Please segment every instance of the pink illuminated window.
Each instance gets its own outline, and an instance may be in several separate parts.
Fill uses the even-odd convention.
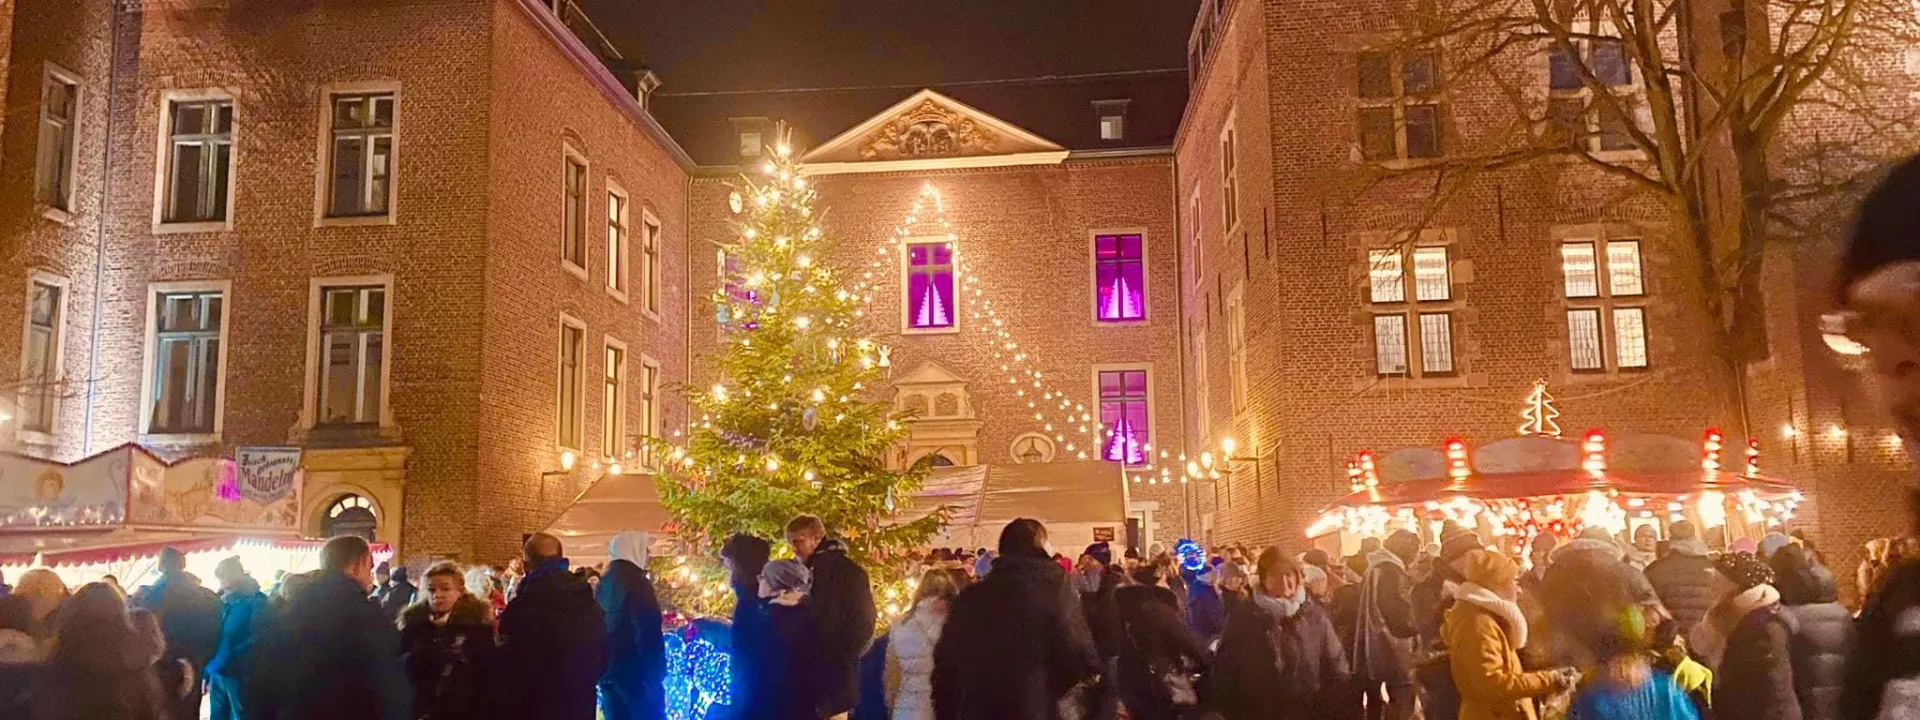
[[[906,323],[908,328],[920,330],[948,329],[956,327],[954,254],[952,242],[909,243],[907,247],[906,282]]]
[[[1147,385],[1147,372],[1143,370],[1099,371],[1098,380],[1101,421],[1110,433],[1102,450],[1102,457],[1107,460],[1122,462],[1128,465],[1140,465],[1148,463],[1148,448],[1150,441],[1150,424]]]
[[[1124,322],[1144,319],[1145,315],[1143,240],[1139,234],[1123,235],[1103,235],[1095,237],[1096,290],[1097,317],[1100,322]]]

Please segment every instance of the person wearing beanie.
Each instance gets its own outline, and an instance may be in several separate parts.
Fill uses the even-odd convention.
[[[1673,523],[1669,528],[1670,543],[1667,554],[1646,567],[1644,574],[1677,625],[1677,633],[1691,645],[1701,645],[1694,633],[1719,598],[1712,589],[1709,571],[1715,563],[1710,551],[1698,538],[1695,526],[1690,521],[1682,520]]]
[[[1571,689],[1575,675],[1569,670],[1524,671],[1518,651],[1530,643],[1528,622],[1517,603],[1519,566],[1501,553],[1473,548],[1456,559],[1463,581],[1456,589],[1457,601],[1447,611],[1442,633],[1448,652],[1448,667],[1459,698],[1459,720],[1538,720],[1537,700]]]
[[[1083,615],[1101,659],[1102,669],[1100,682],[1087,693],[1092,720],[1110,720],[1117,715],[1119,700],[1115,669],[1125,638],[1124,629],[1115,595],[1125,575],[1112,565],[1112,552],[1109,543],[1097,542],[1087,546],[1076,565],[1075,582],[1079,592]]]
[[[820,635],[814,604],[809,595],[814,578],[809,568],[799,560],[773,560],[764,567],[759,577],[759,596],[768,603],[766,636],[753,663],[768,718],[818,718],[823,693],[828,692],[826,674],[828,662]]]
[[[1258,555],[1256,564],[1258,583],[1249,599],[1230,613],[1219,646],[1208,694],[1211,706],[1229,720],[1311,720],[1341,717],[1340,712],[1358,708],[1336,706],[1336,699],[1351,686],[1349,666],[1327,610],[1307,597],[1302,566],[1289,554],[1271,546]]]
[[[1721,598],[1708,615],[1707,622],[1723,648],[1713,690],[1716,716],[1746,720],[1803,720],[1795,689],[1790,654],[1791,627],[1780,611],[1780,594],[1773,585],[1774,572],[1751,553],[1731,552],[1720,555],[1710,576],[1717,595]]]
[[[935,647],[931,684],[935,717],[945,720],[1042,720],[1053,717],[1062,694],[1099,673],[1096,652],[1080,617],[1078,597],[1064,571],[1048,557],[1046,527],[1036,520],[1021,518],[1008,523],[1001,533],[991,574],[965,588],[953,601]]]

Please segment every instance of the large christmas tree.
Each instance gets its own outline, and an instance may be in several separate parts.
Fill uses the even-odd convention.
[[[884,460],[906,433],[906,417],[894,415],[888,403],[876,400],[886,348],[861,333],[862,297],[841,284],[840,273],[823,260],[833,242],[822,231],[814,192],[784,141],[773,152],[760,181],[743,180],[728,199],[737,220],[734,241],[723,246],[726,281],[713,297],[714,315],[723,339],[711,358],[722,377],[710,387],[687,389],[696,419],[686,447],[673,449],[661,497],[680,525],[682,537],[716,543],[738,530],[777,540],[791,517],[813,513],[848,541],[855,556],[870,562],[922,544],[939,527],[938,515],[896,523],[896,513],[922,485],[925,466],[890,470]]]

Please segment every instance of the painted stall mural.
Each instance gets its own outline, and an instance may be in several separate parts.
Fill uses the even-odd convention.
[[[131,448],[97,455],[72,465],[65,465],[10,453],[0,453],[0,527],[87,527],[116,525],[125,521],[128,503],[127,492],[128,466]]]
[[[139,448],[130,445],[110,450],[69,465],[11,453],[0,453],[0,529],[47,529],[121,526],[192,527],[254,530],[290,534],[298,531],[300,474],[298,451],[275,448],[242,448],[238,461],[224,458],[193,458],[171,465]]]

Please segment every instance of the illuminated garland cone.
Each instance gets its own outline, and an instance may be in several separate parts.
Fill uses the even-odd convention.
[[[861,297],[842,285],[842,272],[824,261],[833,246],[824,234],[814,192],[783,141],[770,156],[758,181],[744,181],[728,199],[737,220],[735,241],[724,246],[726,281],[711,299],[722,339],[711,360],[723,380],[709,387],[685,389],[696,420],[684,449],[658,443],[670,482],[662,483],[662,499],[680,527],[682,538],[716,544],[737,530],[777,540],[792,516],[812,513],[847,539],[856,558],[870,562],[923,544],[940,525],[938,515],[895,523],[896,505],[915,495],[926,475],[925,463],[903,470],[888,469],[884,460],[906,435],[906,420],[871,395],[881,386],[888,349],[863,336],[856,324]]]

